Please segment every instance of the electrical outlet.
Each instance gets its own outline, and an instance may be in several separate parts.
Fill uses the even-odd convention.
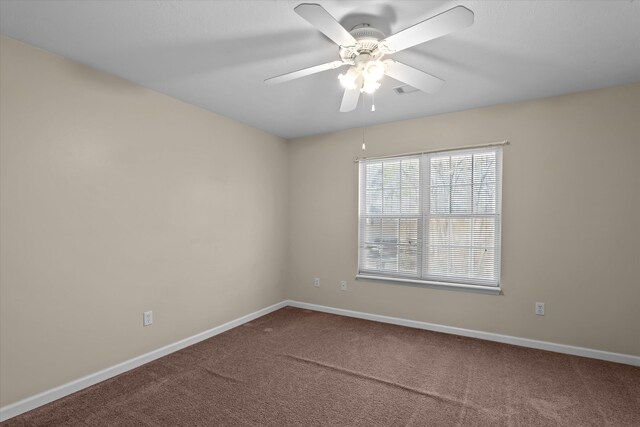
[[[541,315],[541,316],[545,315],[545,303],[536,302],[535,305],[535,314],[537,315]]]
[[[343,280],[340,283],[340,289],[343,291],[347,291],[348,287],[347,289],[347,281]]]
[[[314,278],[313,285],[313,286],[317,288],[320,287],[320,278]]]
[[[153,316],[152,311],[145,311],[143,314],[143,326],[148,326],[152,324],[153,322]]]

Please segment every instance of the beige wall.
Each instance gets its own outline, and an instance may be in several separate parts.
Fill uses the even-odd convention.
[[[283,300],[287,221],[287,142],[233,121],[9,39],[2,36],[0,48],[1,267],[0,298],[0,407],[110,366]],[[142,311],[154,310],[154,325],[142,328]]]
[[[478,330],[635,355],[640,355],[640,221],[640,84],[626,86],[388,124],[366,129],[367,156],[374,156],[506,140],[512,143],[504,149],[502,296],[354,280],[357,260],[357,200],[358,170],[352,159],[360,155],[361,129],[295,140],[290,143],[290,193],[289,298],[301,301]],[[546,302],[546,316],[534,316],[534,302]],[[343,293],[337,288],[341,279],[349,281],[349,290]],[[313,288],[313,277],[321,277],[321,288]],[[378,109],[393,107],[378,104]]]

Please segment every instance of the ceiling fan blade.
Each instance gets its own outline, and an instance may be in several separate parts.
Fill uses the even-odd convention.
[[[355,89],[345,89],[343,97],[340,108],[340,112],[348,112],[356,109],[360,95],[361,91],[362,84],[360,81]]]
[[[463,6],[457,6],[414,25],[408,28],[386,38],[379,43],[387,53],[397,52],[453,32],[472,25],[474,21],[474,13]]]
[[[313,74],[332,69],[335,69],[348,64],[346,64],[341,61],[333,61],[331,62],[314,66],[291,72],[281,75],[275,77],[269,78],[264,81],[267,84],[276,84],[307,76]]]
[[[294,8],[295,12],[314,26],[334,42],[340,46],[352,46],[357,43],[354,37],[331,15],[319,4],[302,3]]]
[[[410,85],[424,92],[431,93],[436,93],[444,84],[444,80],[407,65],[393,60],[385,60],[385,74],[390,77]]]

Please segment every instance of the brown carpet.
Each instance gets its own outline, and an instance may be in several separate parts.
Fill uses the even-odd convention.
[[[640,426],[640,368],[583,358],[292,308],[285,308],[237,328],[5,422],[2,426],[284,426],[573,426]]]

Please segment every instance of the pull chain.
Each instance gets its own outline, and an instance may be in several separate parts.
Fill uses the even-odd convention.
[[[362,136],[362,151],[366,151],[365,134],[366,127],[365,106],[365,96],[363,93],[362,98],[362,108],[363,114],[362,112],[363,117]]]

